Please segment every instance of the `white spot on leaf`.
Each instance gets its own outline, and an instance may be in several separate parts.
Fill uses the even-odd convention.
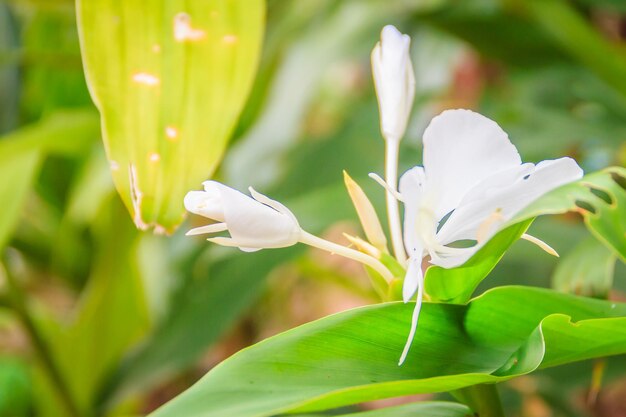
[[[141,73],[137,73],[133,74],[132,78],[134,82],[148,86],[155,86],[159,84],[161,80],[157,77],[151,74],[143,72],[139,72]]]
[[[174,36],[175,40],[179,42],[192,41],[198,41],[204,39],[207,33],[203,30],[192,27],[191,22],[191,17],[186,13],[181,13],[177,14],[174,18]]]
[[[222,41],[223,39],[223,43],[230,45],[234,44],[238,42],[238,38],[237,35],[232,34],[228,34],[224,36],[223,35]]]
[[[171,126],[167,126],[165,130],[166,135],[168,139],[173,140],[177,139],[178,137],[178,131],[175,127]]]

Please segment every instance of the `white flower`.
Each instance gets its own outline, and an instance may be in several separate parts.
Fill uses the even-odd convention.
[[[433,119],[423,134],[424,151],[423,156],[423,167],[415,167],[406,172],[400,179],[399,191],[405,207],[404,228],[404,244],[409,256],[409,263],[403,287],[403,298],[406,303],[420,289],[410,337],[401,362],[405,357],[414,333],[423,285],[422,259],[430,255],[429,263],[446,268],[462,265],[511,220],[520,211],[542,195],[562,185],[581,178],[583,171],[572,158],[542,161],[536,165],[522,162],[516,149],[509,140],[507,134],[493,121],[470,110],[448,110]],[[462,241],[472,246],[463,248],[451,246]]]
[[[302,231],[297,220],[290,210],[280,203],[270,199],[250,188],[251,197],[215,181],[207,181],[203,183],[205,191],[192,191],[187,193],[184,200],[185,208],[191,212],[219,222],[190,230],[186,235],[193,235],[228,231],[231,237],[214,237],[207,240],[225,246],[238,246],[241,250],[250,252],[265,248],[277,248],[290,246],[296,244],[300,240]]]
[[[377,43],[371,54],[371,59],[374,81],[378,98],[381,123],[382,136],[387,140],[399,141],[404,134],[412,106],[415,92],[415,83],[414,74],[409,54],[410,39],[408,35],[401,34],[394,26],[389,25],[384,27],[381,33],[381,41]]]

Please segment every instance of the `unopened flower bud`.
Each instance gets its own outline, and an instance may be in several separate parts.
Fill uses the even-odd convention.
[[[415,92],[415,79],[409,53],[410,40],[409,36],[401,33],[393,26],[389,25],[384,27],[381,33],[381,41],[377,43],[371,54],[372,67],[375,86],[378,99],[382,134],[385,139],[398,141],[403,137],[412,106]]]

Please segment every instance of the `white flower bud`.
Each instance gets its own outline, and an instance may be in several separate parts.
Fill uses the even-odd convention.
[[[192,191],[187,194],[184,201],[185,208],[191,212],[220,222],[190,230],[186,235],[193,235],[228,231],[231,237],[214,237],[207,240],[226,246],[236,246],[245,251],[254,251],[264,248],[277,248],[290,246],[296,244],[301,236],[301,229],[295,217],[285,206],[258,193],[250,187],[251,197],[215,181],[208,181],[204,183],[205,191]]]
[[[403,137],[412,106],[415,92],[415,79],[409,53],[410,40],[409,36],[401,33],[393,26],[389,25],[384,27],[381,33],[381,41],[377,43],[372,52],[371,59],[374,81],[378,99],[382,134],[385,139],[398,141]]]

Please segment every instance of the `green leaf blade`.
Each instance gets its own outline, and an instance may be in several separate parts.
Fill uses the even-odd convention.
[[[487,292],[467,305],[425,303],[412,349],[404,366],[398,366],[397,362],[408,332],[412,304],[388,303],[343,312],[294,329],[241,351],[211,371],[192,388],[154,413],[152,417],[217,415],[224,416],[268,416],[286,412],[308,412],[389,397],[419,393],[446,391],[480,383],[496,382],[531,372],[540,367],[554,366],[565,357],[571,361],[626,352],[626,333],[610,330],[626,324],[626,305],[576,297],[545,290],[516,287],[504,287]]]

